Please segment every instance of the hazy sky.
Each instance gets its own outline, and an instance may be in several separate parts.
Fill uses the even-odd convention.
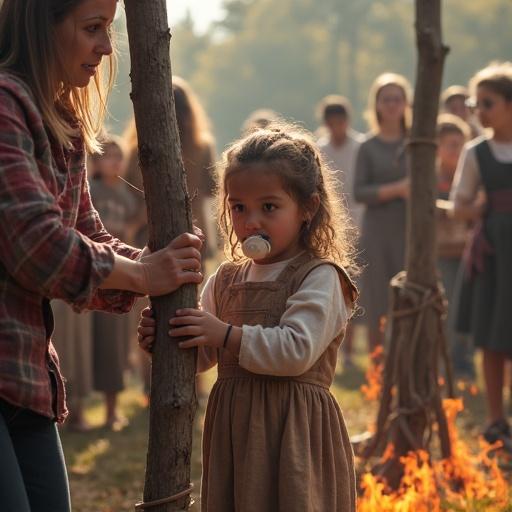
[[[219,18],[222,14],[222,0],[167,0],[169,19],[170,17],[171,29],[173,23],[184,17],[185,13],[189,8],[196,26],[199,31],[204,31],[211,22],[212,21]]]

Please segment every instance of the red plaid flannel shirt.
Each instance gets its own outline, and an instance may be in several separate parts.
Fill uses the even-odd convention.
[[[70,150],[58,146],[49,137],[28,87],[20,80],[0,71],[0,368],[0,397],[8,402],[62,422],[67,415],[63,382],[56,353],[50,340],[53,322],[49,300],[57,297],[71,303],[77,310],[96,309],[119,313],[129,311],[135,298],[133,294],[116,290],[98,290],[99,286],[113,268],[114,252],[135,260],[140,251],[123,244],[106,232],[91,202],[85,169],[83,140],[77,138]]]

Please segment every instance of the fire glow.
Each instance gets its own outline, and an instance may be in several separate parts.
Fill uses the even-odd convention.
[[[463,400],[459,399],[444,399],[443,404],[447,419],[452,450],[451,458],[433,461],[428,452],[422,450],[410,453],[399,459],[405,471],[397,489],[390,489],[384,480],[370,472],[365,473],[360,477],[361,494],[358,504],[358,512],[414,512],[471,511],[497,512],[509,510],[510,498],[508,483],[498,464],[496,452],[500,444],[490,445],[480,438],[478,452],[474,453],[460,436],[455,423],[457,415],[463,410]],[[367,375],[368,384],[361,389],[368,400],[376,400],[379,395],[383,364],[370,365]],[[394,446],[389,442],[382,458],[385,460],[393,455]]]

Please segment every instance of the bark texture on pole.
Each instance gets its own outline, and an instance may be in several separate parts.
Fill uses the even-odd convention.
[[[403,471],[399,458],[410,451],[428,450],[433,427],[437,423],[443,458],[450,456],[450,443],[438,380],[439,375],[438,362],[443,355],[449,372],[443,328],[446,301],[437,274],[436,223],[435,203],[437,194],[435,169],[436,149],[436,125],[444,62],[448,49],[443,45],[441,30],[441,0],[416,0],[416,35],[418,51],[418,60],[413,111],[413,124],[408,145],[411,168],[411,195],[408,207],[408,239],[405,271],[391,281],[392,297],[390,308],[389,347],[385,365],[383,390],[377,421],[377,432],[366,452],[367,456],[382,453],[386,442],[391,441],[394,446],[394,456],[374,468],[377,473],[385,477],[392,486],[396,486]],[[448,375],[449,389],[451,395],[451,376]]]
[[[143,179],[148,214],[150,250],[161,249],[178,235],[192,229],[190,207],[182,161],[171,86],[170,37],[165,0],[125,0],[131,62],[132,93],[139,148],[139,158]],[[188,284],[169,296],[151,299],[157,322],[156,340],[153,353],[149,437],[144,495],[145,503],[167,498],[189,488],[193,420],[196,408],[195,383],[195,350],[178,350],[177,344],[170,342],[168,335],[168,321],[179,307],[196,307],[196,287]],[[186,496],[177,501],[143,509],[153,512],[187,510],[190,499]]]
[[[406,267],[409,281],[428,287],[434,287],[437,283],[436,217],[435,208],[437,192],[435,166],[436,154],[436,127],[444,63],[447,50],[442,41],[441,24],[441,0],[416,0],[416,39],[418,51],[418,59],[413,110],[413,122],[410,145],[411,173],[411,199],[408,210],[409,219],[408,250]]]

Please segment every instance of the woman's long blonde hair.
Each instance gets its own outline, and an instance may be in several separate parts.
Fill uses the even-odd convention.
[[[58,61],[54,26],[61,21],[84,0],[4,0],[0,2],[0,71],[9,72],[24,81],[30,89],[48,130],[59,143],[69,147],[73,138],[78,135],[82,136],[89,151],[96,151],[100,148],[96,139],[101,130],[106,109],[106,99],[114,81],[115,73],[115,59],[113,54],[106,59],[107,75],[102,68],[98,70],[90,84],[83,88],[66,86],[57,79]],[[79,126],[79,134],[76,130],[75,124]],[[102,67],[106,66],[103,58]]]
[[[373,83],[369,91],[367,108],[365,112],[364,116],[368,123],[371,132],[376,134],[379,130],[381,121],[377,109],[377,102],[379,95],[383,88],[389,85],[393,85],[402,90],[406,104],[406,109],[403,117],[401,123],[404,134],[408,132],[410,128],[412,120],[411,101],[412,103],[412,89],[408,80],[402,75],[395,73],[387,72],[378,76]]]
[[[204,148],[212,146],[215,142],[211,129],[210,121],[197,96],[185,80],[178,76],[172,76],[172,88],[174,96],[176,116],[184,165],[186,169]],[[142,181],[140,171],[138,167],[138,141],[135,120],[132,116],[123,134],[123,138],[128,156],[128,174],[130,181],[138,188],[142,188]]]
[[[218,180],[218,213],[219,225],[225,241],[225,252],[234,262],[243,259],[239,251],[239,243],[234,232],[227,199],[227,183],[231,175],[239,171],[261,172],[261,166],[279,176],[285,188],[301,208],[306,208],[315,193],[319,198],[319,207],[312,215],[309,223],[304,225],[301,234],[301,246],[317,257],[330,259],[350,269],[354,275],[356,268],[354,260],[354,231],[351,225],[347,211],[341,199],[336,194],[334,180],[309,134],[295,126],[280,122],[271,124],[267,128],[256,130],[232,144],[224,153]]]
[[[202,105],[197,96],[186,81],[182,78],[178,76],[173,76],[172,81],[172,86],[174,97],[175,109],[180,138],[182,153],[184,162],[191,161],[197,158],[197,152],[206,146],[210,146],[214,144],[214,138],[211,130],[210,121]]]

